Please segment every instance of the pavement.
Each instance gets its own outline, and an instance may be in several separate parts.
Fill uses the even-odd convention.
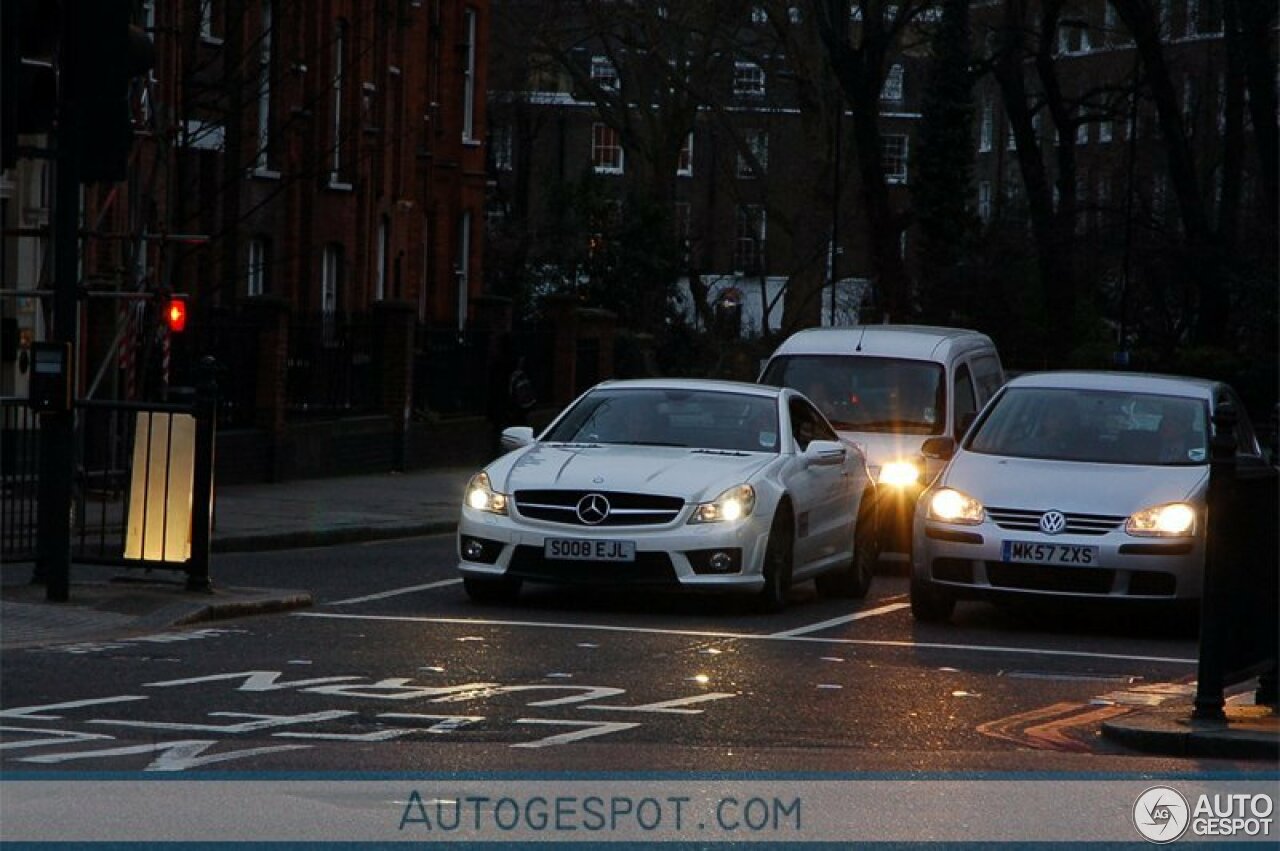
[[[218,489],[212,541],[211,592],[187,591],[181,573],[167,571],[137,572],[73,565],[69,601],[48,602],[44,586],[31,584],[31,565],[0,565],[0,651],[55,645],[110,641],[162,633],[182,625],[312,606],[312,594],[302,589],[223,587],[217,583],[217,554],[321,546],[450,532],[455,528],[463,490],[474,466],[266,484],[225,486]],[[1254,705],[1246,694],[1226,702],[1224,721],[1193,720],[1191,703],[1175,701],[1155,707],[1145,707],[1101,723],[1102,736],[1137,750],[1174,756],[1280,760],[1280,716],[1273,708]]]

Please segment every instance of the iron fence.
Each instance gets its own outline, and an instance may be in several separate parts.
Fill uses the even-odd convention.
[[[377,378],[373,320],[370,314],[333,315],[329,314],[309,314],[294,318],[290,325],[286,388],[286,410],[292,416],[339,416],[371,411],[377,408],[379,382]]]

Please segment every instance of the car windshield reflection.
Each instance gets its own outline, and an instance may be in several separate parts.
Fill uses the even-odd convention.
[[[582,398],[543,438],[543,442],[654,447],[673,447],[775,453],[779,451],[778,420],[775,400],[767,397],[727,392],[649,389],[619,389],[601,388]]]
[[[905,359],[862,356],[855,358],[813,355],[776,358],[762,379],[762,383],[790,387],[804,393],[827,416],[833,427],[843,430],[937,435],[944,432],[943,368],[935,363]]]
[[[1100,463],[1147,465],[1200,465],[1208,462],[1207,412],[1205,403],[1197,399],[1141,393],[1035,388],[1010,388],[997,401],[970,440],[968,450],[978,453],[1014,457]]]

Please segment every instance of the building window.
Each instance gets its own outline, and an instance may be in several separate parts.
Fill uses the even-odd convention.
[[[882,166],[884,171],[886,182],[893,184],[906,184],[908,180],[908,136],[901,134],[885,134],[882,138]]]
[[[509,125],[501,125],[495,126],[491,125],[488,133],[493,168],[498,171],[507,172],[511,171],[513,150],[512,129]]]
[[[1101,143],[1108,143],[1112,141],[1113,135],[1113,124],[1111,120],[1104,120],[1099,123],[1098,141]]]
[[[330,183],[336,184],[341,182],[343,162],[343,137],[342,128],[346,70],[345,65],[347,33],[347,23],[341,20],[336,23],[333,50],[333,70],[331,86],[332,111],[331,134],[332,153]]]
[[[1006,150],[1012,151],[1016,151],[1016,137],[1013,125],[1011,122],[1007,130],[1007,135]]]
[[[756,5],[751,8],[751,22],[757,24],[764,24],[768,22],[768,16],[766,10],[761,6]]]
[[[989,98],[984,100],[980,125],[979,152],[987,152],[992,151],[994,130],[994,104]]]
[[[1103,26],[1105,43],[1112,44],[1119,40],[1116,38],[1117,28],[1117,22],[1116,13],[1113,5],[1109,2],[1104,4],[1104,17]]]
[[[464,11],[464,36],[465,40],[463,63],[463,117],[462,138],[465,143],[475,141],[474,109],[475,105],[477,12],[469,8]]]
[[[765,78],[763,69],[755,62],[739,61],[735,63],[733,82],[733,93],[738,96],[761,97],[765,95]]]
[[[904,67],[900,64],[895,64],[890,67],[885,77],[880,96],[881,100],[899,102],[903,100],[904,94],[903,86],[904,78]]]
[[[756,129],[744,131],[744,143],[748,152],[749,156],[740,151],[737,158],[737,177],[742,178],[763,177],[767,172],[768,166],[769,140],[767,131]]]
[[[469,300],[469,280],[472,218],[470,211],[464,211],[459,218],[458,237],[458,255],[454,269],[457,280],[457,330],[461,333],[465,328],[467,319]]]
[[[322,339],[325,345],[336,345],[338,341],[337,316],[339,303],[339,290],[342,273],[343,253],[342,247],[336,243],[325,246],[322,257],[321,280],[321,313]]]
[[[389,252],[389,225],[388,218],[384,215],[380,217],[377,233],[375,278],[374,299],[380,301],[386,299],[387,267],[387,260]]]
[[[215,44],[221,43],[221,39],[215,29],[216,21],[215,5],[214,0],[200,0],[199,7],[199,33],[202,41]]]
[[[596,56],[591,59],[590,77],[600,88],[606,91],[613,91],[617,89],[618,83],[618,76],[615,67],[606,57]]]
[[[1089,142],[1089,125],[1086,121],[1081,121],[1077,124],[1076,133],[1076,141],[1077,145],[1087,145]]]
[[[763,269],[764,252],[766,240],[766,220],[764,208],[759,205],[744,205],[737,208],[737,213],[734,269],[741,274],[759,274]]]
[[[624,169],[624,157],[618,131],[614,128],[602,123],[593,123],[592,128],[592,162],[595,172],[599,173],[622,174]]]
[[[992,186],[990,181],[981,181],[978,186],[978,198],[977,213],[980,220],[985,223],[989,222],[991,217],[992,191]]]
[[[686,137],[678,155],[676,176],[687,177],[691,177],[693,173],[693,134],[691,131]]]
[[[1185,13],[1185,34],[1192,37],[1200,32],[1200,13],[1198,0],[1186,0]]]
[[[247,247],[248,252],[246,293],[249,297],[262,295],[269,292],[267,277],[269,257],[268,243],[265,238],[258,237],[250,240]]]
[[[273,59],[272,55],[273,39],[273,8],[274,0],[264,0],[261,4],[261,36],[258,54],[257,113],[257,154],[255,164],[258,170],[266,170],[270,167],[271,130],[271,84]]]
[[[803,14],[801,8],[798,6],[792,6],[788,8],[788,13],[789,21],[794,24],[798,24],[802,22],[803,18]]]

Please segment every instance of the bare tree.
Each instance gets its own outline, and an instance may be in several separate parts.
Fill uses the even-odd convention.
[[[913,313],[910,280],[901,250],[901,235],[909,222],[909,211],[893,208],[882,165],[882,140],[879,122],[879,103],[889,55],[900,47],[912,24],[931,3],[921,0],[813,0],[818,28],[834,73],[844,93],[849,109],[860,192],[869,231],[874,286],[881,311],[888,317],[901,319]]]

